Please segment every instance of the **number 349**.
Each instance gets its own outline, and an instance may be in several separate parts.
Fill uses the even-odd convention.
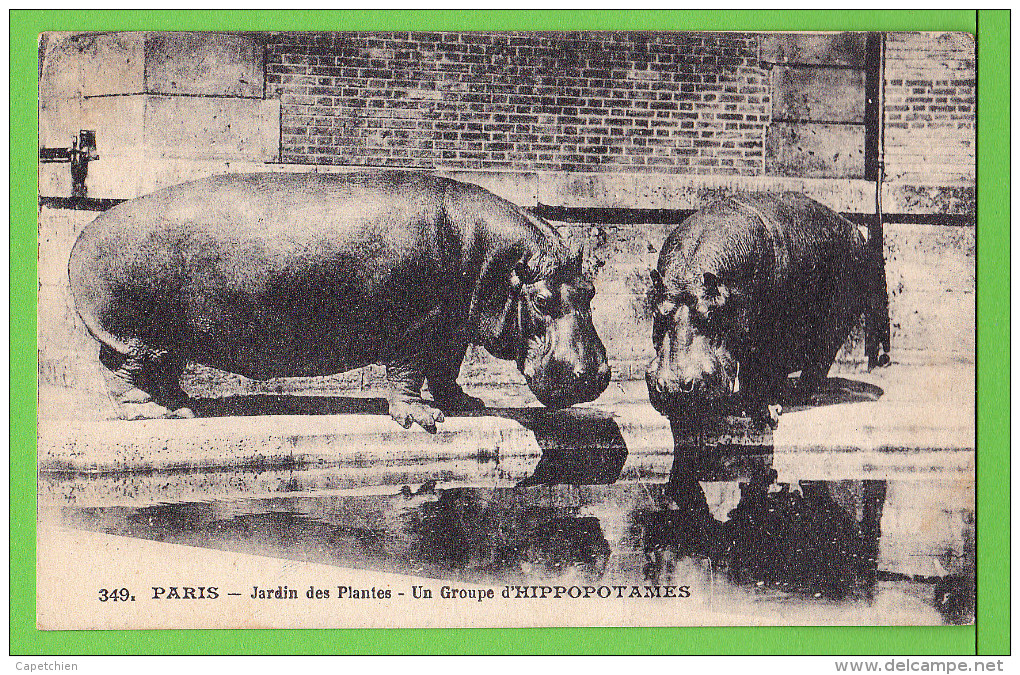
[[[116,588],[114,589],[100,589],[98,597],[99,601],[101,602],[134,601],[135,598],[128,588]]]

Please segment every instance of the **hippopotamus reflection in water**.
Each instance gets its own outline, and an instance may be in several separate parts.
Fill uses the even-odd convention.
[[[646,579],[658,583],[671,583],[679,561],[686,558],[709,558],[724,570],[730,581],[738,585],[838,599],[871,597],[876,583],[877,527],[874,513],[880,514],[885,492],[884,486],[864,485],[861,494],[854,494],[852,487],[819,481],[801,481],[796,484],[775,485],[776,472],[771,470],[739,484],[740,500],[721,523],[708,514],[710,526],[706,535],[704,523],[699,523],[683,510],[639,512],[636,524],[647,563],[644,569]],[[844,501],[858,502],[865,516],[861,522],[857,522],[854,509],[842,506],[834,499],[837,491],[843,492]]]
[[[449,577],[478,581],[526,581],[534,583],[544,580],[569,579],[593,583],[604,577],[610,555],[610,547],[597,517],[579,515],[577,507],[551,506],[538,503],[534,492],[512,488],[481,489],[477,488],[436,489],[434,481],[413,492],[406,485],[399,495],[386,500],[382,518],[357,518],[357,503],[380,503],[378,498],[342,497],[340,502],[346,507],[335,511],[335,525],[340,525],[345,516],[348,523],[373,521],[377,529],[363,537],[360,549],[384,552],[417,575]]]
[[[652,405],[666,416],[698,418],[739,388],[744,410],[754,417],[770,419],[769,407],[782,401],[788,375],[800,370],[799,386],[785,400],[806,400],[827,375],[837,353],[865,307],[867,282],[874,270],[858,227],[833,211],[802,195],[788,194],[746,194],[714,203],[690,216],[667,238],[652,276],[655,312],[653,334],[656,356],[645,374]]]
[[[375,363],[387,366],[389,414],[405,428],[415,423],[432,432],[447,411],[484,407],[481,401],[465,394],[456,381],[469,342],[481,345],[496,357],[515,361],[538,400],[550,407],[563,407],[597,398],[611,377],[605,350],[593,326],[590,305],[595,289],[552,226],[478,186],[415,173],[380,172],[342,175],[268,174],[219,176],[168,188],[114,207],[87,226],[73,247],[68,272],[77,309],[89,331],[101,343],[100,359],[110,372],[111,391],[128,417],[192,417],[178,379],[188,360],[255,379],[331,375]],[[421,398],[426,378],[435,404]]]

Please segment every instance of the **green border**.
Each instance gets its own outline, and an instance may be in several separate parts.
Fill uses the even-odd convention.
[[[1007,654],[1010,649],[1010,508],[1009,480],[1010,464],[1009,320],[1010,168],[1009,160],[1010,116],[1010,42],[1009,38],[1010,18],[1008,11],[980,11],[978,26],[978,224],[977,231],[978,413],[977,428],[979,452],[977,467],[978,561],[978,622],[977,647],[980,654]]]
[[[1009,653],[1008,371],[1009,261],[1008,195],[1009,53],[1009,11],[962,11],[783,11],[347,11],[53,11],[13,10],[10,15],[11,75],[11,563],[10,648],[12,654],[801,654],[975,654]],[[822,627],[615,629],[283,630],[45,632],[35,630],[35,578],[36,230],[37,34],[48,30],[609,30],[934,30],[975,32],[979,26],[979,262],[978,270],[979,342],[979,580],[978,629],[970,627]]]

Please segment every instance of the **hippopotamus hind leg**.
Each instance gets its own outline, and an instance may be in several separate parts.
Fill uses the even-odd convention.
[[[807,364],[801,371],[801,376],[797,381],[797,385],[790,396],[790,401],[796,405],[806,405],[811,403],[811,398],[828,376],[828,372],[835,360],[835,356],[846,341],[850,328],[846,330],[839,330],[828,336],[809,358]]]
[[[817,343],[813,347],[808,355],[795,388],[790,394],[790,403],[804,405],[810,403],[813,395],[826,379],[840,349],[846,340],[857,316],[852,314],[843,317],[838,321],[830,322],[830,329],[821,331],[822,335]]]
[[[127,355],[117,351],[103,343],[100,348],[100,360],[107,370],[106,383],[109,394],[119,408],[119,414],[126,419],[146,419],[171,417],[186,418],[194,417],[194,413],[186,405],[188,398],[178,382],[184,366],[183,360],[168,351],[138,347]]]
[[[805,405],[811,402],[812,396],[826,379],[829,371],[834,362],[839,345],[831,349],[831,356],[820,355],[803,369],[795,387],[789,396],[790,403],[797,405]]]

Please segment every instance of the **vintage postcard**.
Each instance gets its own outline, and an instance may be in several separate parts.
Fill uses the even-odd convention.
[[[969,624],[975,612],[975,38],[964,32],[276,32],[49,32],[39,36],[38,522],[37,627],[47,629],[470,627]]]

